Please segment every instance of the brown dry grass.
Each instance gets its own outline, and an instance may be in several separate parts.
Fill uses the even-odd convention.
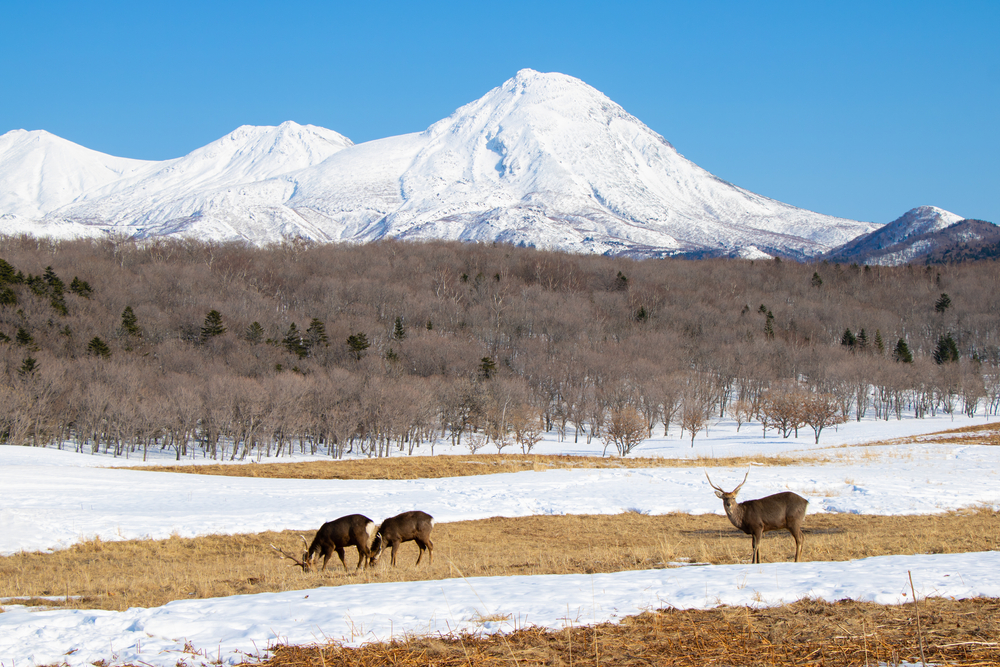
[[[751,539],[733,528],[724,516],[675,514],[650,516],[630,512],[616,515],[501,518],[435,525],[433,565],[414,566],[418,549],[412,542],[402,545],[396,569],[384,559],[376,569],[355,573],[356,549],[347,550],[348,574],[335,557],[326,573],[303,573],[269,548],[271,542],[291,553],[301,553],[303,544],[295,532],[114,542],[88,541],[55,553],[22,553],[0,559],[0,599],[26,595],[28,604],[120,610],[133,606],[157,606],[173,600],[361,583],[437,579],[461,576],[496,576],[607,572],[667,567],[678,562],[732,563],[749,561]],[[970,552],[1000,549],[1000,513],[985,509],[930,516],[873,516],[838,514],[807,515],[803,560],[834,561],[893,554]],[[764,561],[790,560],[795,544],[786,531],[768,534],[761,549]],[[59,596],[54,600],[41,600],[45,596]]]
[[[280,463],[216,464],[190,466],[145,466],[129,468],[139,470],[244,477],[311,479],[425,479],[482,475],[563,468],[737,467],[761,462],[762,457],[744,457],[672,459],[662,458],[609,458],[590,456],[490,454],[473,455],[411,456],[365,459],[326,460]],[[768,465],[783,466],[823,462],[819,457],[774,456],[766,458]]]
[[[623,619],[620,623],[551,631],[528,627],[506,635],[417,638],[346,649],[337,645],[278,647],[273,657],[262,663],[270,667],[370,667],[388,665],[411,667],[430,665],[449,667],[648,665],[675,666],[734,665],[751,667],[895,665],[904,660],[918,665],[921,658],[913,605],[886,606],[850,601],[833,603],[805,600],[783,607],[758,609],[724,607],[708,610],[661,610]],[[992,599],[951,600],[937,598],[919,602],[925,657],[931,664],[1000,665],[1000,602]]]

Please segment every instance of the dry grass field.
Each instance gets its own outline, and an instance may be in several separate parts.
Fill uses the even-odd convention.
[[[0,559],[0,598],[28,597],[28,603],[59,607],[123,610],[131,606],[153,607],[174,600],[374,582],[405,581],[459,577],[609,572],[669,567],[679,563],[736,563],[750,560],[750,538],[735,529],[724,516],[675,514],[656,516],[627,513],[589,516],[539,516],[445,523],[434,526],[434,564],[414,566],[418,550],[413,542],[402,545],[396,569],[384,559],[376,568],[354,572],[358,554],[353,547],[347,550],[347,572],[334,555],[327,572],[302,572],[271,549],[270,543],[297,555],[305,549],[297,532],[113,542],[93,540],[53,553],[22,553]],[[985,509],[928,516],[873,516],[842,514],[806,515],[803,560],[835,561],[894,554],[970,552],[1000,549],[1000,513]],[[791,560],[795,544],[786,531],[768,533],[762,548],[764,562]]]
[[[922,663],[921,644],[926,665],[994,666],[1000,663],[1000,602],[992,599],[951,600],[924,599],[917,605],[883,606],[846,600],[831,604],[808,599],[782,607],[759,609],[724,607],[707,610],[661,610],[591,627],[570,627],[553,633],[529,627],[506,635],[417,638],[389,643],[371,643],[356,649],[330,645],[279,647],[272,659],[259,663],[271,667],[415,667],[429,665],[444,667],[628,666],[701,667],[713,665],[749,667],[790,667],[794,666],[851,667]]]
[[[453,455],[445,456],[401,456],[385,458],[310,461],[306,462],[237,464],[233,465],[214,464],[191,466],[144,466],[132,468],[138,470],[244,477],[304,479],[351,479],[356,480],[379,479],[427,479],[481,475],[566,468],[587,468],[716,467],[744,467],[753,462],[759,462],[761,458],[745,457],[673,459],[661,458],[626,458],[586,456],[497,454],[478,454],[474,456]],[[824,458],[777,456],[767,458],[768,465],[783,466],[825,462]]]

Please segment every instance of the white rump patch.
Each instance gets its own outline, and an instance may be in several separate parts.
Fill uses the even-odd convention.
[[[370,521],[366,524],[365,531],[370,539],[377,530],[377,526],[374,522]]]

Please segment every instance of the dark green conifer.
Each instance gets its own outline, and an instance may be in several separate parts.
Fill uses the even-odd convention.
[[[246,329],[244,335],[245,339],[251,344],[258,344],[263,341],[264,333],[262,325],[258,322],[254,320]]]
[[[15,341],[22,346],[33,347],[34,343],[33,336],[23,327],[19,327],[15,337]]]
[[[936,312],[943,314],[951,305],[951,299],[946,293],[942,293],[935,303],[934,307]]]
[[[844,332],[841,339],[841,345],[846,347],[852,351],[854,351],[856,347],[857,343],[857,339],[848,327]]]
[[[127,335],[137,337],[141,337],[141,330],[138,324],[137,316],[135,314],[131,306],[126,306],[121,315],[121,332]]]
[[[393,336],[396,340],[404,340],[406,336],[406,332],[402,321],[401,316],[397,316],[395,320]]]
[[[301,333],[293,321],[290,326],[283,339],[282,343],[286,350],[300,358],[308,356],[309,348]]]
[[[313,318],[309,326],[306,331],[306,340],[308,347],[313,348],[322,345],[328,345],[328,337],[326,332],[324,323],[317,318]]]
[[[111,357],[111,348],[99,337],[95,336],[88,344],[87,351],[89,355],[105,358]]]
[[[18,371],[18,374],[23,377],[33,376],[39,368],[37,360],[29,356],[24,359],[21,366]]]
[[[348,336],[347,344],[356,360],[360,360],[366,349],[371,346],[366,335],[361,332]]]
[[[818,272],[814,272],[814,273],[811,279],[811,285],[817,288],[821,286],[823,282]]]
[[[913,363],[913,357],[905,340],[900,337],[895,347],[893,354],[893,358],[896,362],[905,363]]]
[[[496,363],[489,357],[482,357],[480,364],[480,376],[485,380],[489,380],[492,376],[496,369]]]
[[[932,355],[934,360],[938,364],[953,363],[958,361],[960,356],[958,351],[957,344],[950,333],[945,335],[940,336],[936,347]]]
[[[201,329],[201,339],[203,342],[213,337],[219,336],[226,332],[226,328],[223,324],[221,315],[218,311],[213,309],[206,315],[203,326]]]
[[[89,299],[92,293],[92,289],[88,282],[82,280],[77,277],[74,277],[69,287],[70,291],[83,298]]]

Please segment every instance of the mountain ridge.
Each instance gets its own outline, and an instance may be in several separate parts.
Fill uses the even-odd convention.
[[[603,94],[577,79],[563,74],[525,70],[421,132],[356,144],[332,130],[287,122],[275,127],[245,126],[180,158],[155,163],[108,157],[81,147],[67,169],[91,169],[98,175],[76,181],[79,190],[31,207],[32,202],[4,205],[5,191],[37,192],[27,185],[35,175],[2,151],[4,135],[0,140],[0,191],[0,231],[36,227],[40,232],[87,236],[114,232],[136,237],[187,236],[208,240],[240,240],[259,244],[299,237],[321,242],[363,242],[384,238],[495,241],[577,252],[649,256],[816,257],[881,228],[880,224],[842,219],[794,207],[730,184],[685,159],[668,141]]]

